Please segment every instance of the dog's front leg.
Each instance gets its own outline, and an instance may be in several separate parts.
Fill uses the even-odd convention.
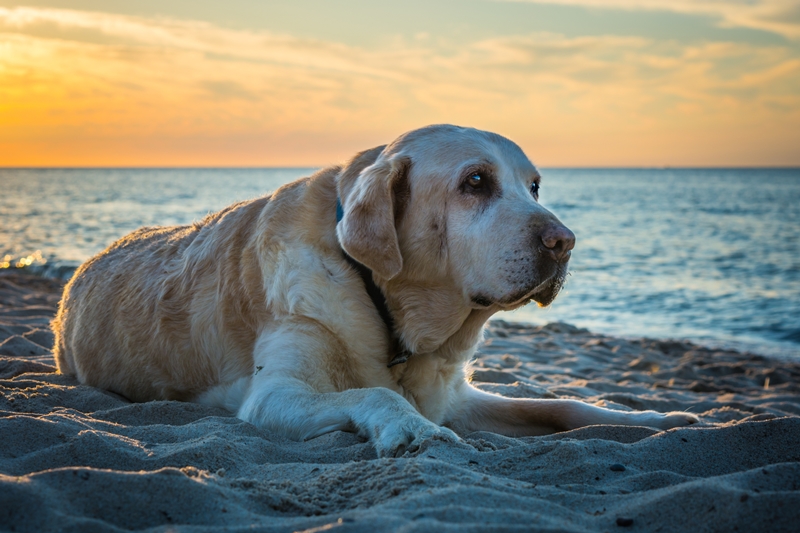
[[[459,439],[451,430],[441,427],[426,419],[400,394],[383,387],[357,388],[337,391],[329,374],[331,367],[326,358],[332,356],[331,350],[343,346],[339,341],[325,338],[332,333],[312,324],[289,324],[277,331],[262,334],[257,343],[254,358],[257,370],[237,414],[239,418],[298,440],[310,439],[335,430],[354,431],[370,439],[376,448],[379,456],[396,456],[416,451],[423,441],[434,438],[456,443]]]
[[[646,426],[661,429],[668,429],[697,423],[698,419],[692,414],[680,412],[660,413],[653,411],[640,411],[630,412],[613,410],[574,400],[540,399],[513,399],[485,392],[475,388],[465,382],[460,388],[458,393],[459,401],[455,403],[446,423],[460,433],[475,431],[489,431],[511,436],[537,436],[594,425]]]

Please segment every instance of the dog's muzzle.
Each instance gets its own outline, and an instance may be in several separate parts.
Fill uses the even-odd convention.
[[[539,285],[533,293],[531,299],[543,307],[552,303],[563,286],[567,275],[567,263],[571,256],[571,251],[575,245],[576,239],[574,233],[558,221],[547,226],[538,237],[537,245],[540,259],[537,270],[538,270]]]

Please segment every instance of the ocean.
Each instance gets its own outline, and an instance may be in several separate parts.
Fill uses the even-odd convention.
[[[549,308],[540,309],[533,305],[496,317],[539,324],[560,321],[617,336],[685,339],[712,346],[727,347],[781,357],[800,358],[800,169],[544,169],[540,202],[555,213],[578,236],[565,289]],[[141,226],[187,224],[231,203],[265,194],[292,180],[310,174],[314,169],[0,169],[0,267],[13,268],[19,265],[41,272],[62,276],[118,238]]]

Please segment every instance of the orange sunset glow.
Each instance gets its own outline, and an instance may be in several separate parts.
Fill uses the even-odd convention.
[[[382,7],[351,1],[337,7],[306,0],[289,4],[236,1],[225,7],[195,7],[187,2],[138,3],[135,8],[120,2],[45,2],[32,6],[0,1],[0,166],[314,166],[340,161],[356,151],[391,140],[404,131],[430,123],[449,122],[496,131],[517,141],[539,166],[743,166],[800,165],[800,7],[794,2],[576,0],[513,2],[475,0],[434,2]],[[417,17],[403,10],[420,10]]]

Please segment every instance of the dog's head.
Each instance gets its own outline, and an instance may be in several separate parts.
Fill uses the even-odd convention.
[[[422,283],[451,283],[463,293],[465,304],[474,308],[515,308],[533,300],[544,306],[553,301],[563,284],[575,236],[555,216],[538,203],[539,172],[516,144],[499,135],[474,129],[438,124],[406,133],[389,145],[358,154],[343,170],[338,182],[338,191],[344,207],[344,216],[337,228],[338,238],[345,251],[386,281],[400,276],[405,280]]]

